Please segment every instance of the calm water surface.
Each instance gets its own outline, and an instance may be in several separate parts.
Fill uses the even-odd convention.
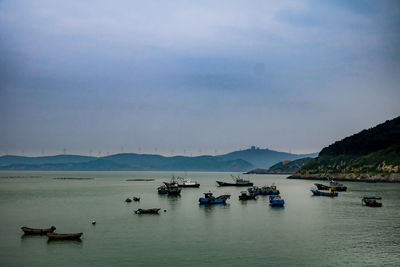
[[[288,180],[284,175],[247,175],[256,185],[276,184],[286,202],[285,208],[270,208],[267,196],[261,196],[255,201],[239,202],[238,196],[244,188],[227,187],[217,188],[215,180],[231,181],[229,173],[187,173],[188,177],[201,183],[200,189],[183,189],[181,197],[157,195],[156,188],[171,177],[171,172],[4,172],[0,174],[0,266],[157,266],[163,264],[182,266],[241,266],[245,265],[312,266],[335,266],[340,265],[363,266],[400,265],[400,184],[373,184],[347,182],[348,192],[341,192],[337,198],[313,197],[309,189],[313,185],[313,181]],[[46,228],[55,225],[59,233],[84,232],[82,242],[60,241],[48,242],[46,237],[23,237],[20,227]],[[232,197],[227,205],[211,206],[198,206],[198,198],[210,190],[216,194],[230,193]],[[361,206],[361,198],[365,195],[383,196],[383,208],[372,208]],[[136,215],[133,211],[138,208],[155,208],[167,209],[159,215]],[[141,197],[141,202],[124,203],[125,198],[134,196]],[[150,182],[125,181],[134,178],[155,178]],[[53,179],[61,177],[74,178],[95,178],[91,180],[67,180]],[[98,221],[95,226],[90,225],[92,220]],[[176,171],[175,175],[184,175]]]

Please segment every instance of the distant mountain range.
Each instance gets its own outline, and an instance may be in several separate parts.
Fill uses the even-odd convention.
[[[308,155],[299,155],[252,147],[246,150],[232,152],[224,155],[214,156],[203,156],[191,157],[179,156],[167,157],[159,155],[127,153],[117,154],[104,157],[94,157],[75,155],[62,155],[38,157],[13,156],[9,155],[0,157],[0,170],[73,170],[92,171],[97,170],[106,171],[132,170],[143,171],[157,170],[192,171],[247,171],[258,166],[267,167],[279,161],[301,158]],[[317,154],[307,154],[315,156]]]
[[[245,174],[292,174],[298,171],[298,170],[312,159],[311,157],[305,157],[307,158],[303,158],[291,161],[289,160],[285,160],[276,164],[272,166],[268,169],[262,169],[258,168],[250,171]]]
[[[400,116],[392,120],[389,120],[372,128],[365,130],[336,142],[325,148],[320,152],[318,157],[310,161],[290,178],[311,179],[318,179],[333,178],[337,180],[375,181],[400,182]]]

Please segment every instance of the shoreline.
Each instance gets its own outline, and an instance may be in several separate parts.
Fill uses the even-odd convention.
[[[380,176],[378,177],[364,176],[350,177],[328,176],[306,176],[292,175],[285,178],[288,179],[311,180],[325,180],[323,181],[334,179],[332,180],[339,181],[361,182],[370,183],[400,183],[400,179],[397,175],[393,177],[384,177]]]

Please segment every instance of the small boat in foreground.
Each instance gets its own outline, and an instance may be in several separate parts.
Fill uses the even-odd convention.
[[[238,176],[236,177],[232,175],[231,174],[232,179],[236,182],[234,183],[230,183],[219,181],[215,181],[217,182],[219,186],[253,186],[253,183],[248,180],[243,179]]]
[[[363,196],[362,203],[363,205],[371,207],[382,207],[382,203],[377,201],[377,200],[381,200],[383,198],[379,197],[369,197],[365,196],[364,198]]]
[[[49,240],[75,240],[80,239],[83,233],[82,232],[80,233],[62,234],[54,233],[47,233]]]
[[[312,188],[311,190],[313,194],[313,195],[320,196],[325,196],[334,197],[338,196],[338,192],[336,192],[331,188],[330,188],[327,190],[320,190]]]
[[[30,235],[46,235],[47,233],[51,233],[55,231],[56,227],[54,226],[49,227],[51,228],[45,229],[38,229],[30,228],[23,226],[25,227],[21,227],[21,230],[25,233],[23,234]]]
[[[241,194],[240,196],[239,194],[239,200],[256,200],[256,195],[251,193],[249,195],[246,191],[242,191]]]
[[[284,201],[279,195],[270,195],[269,199],[270,201],[270,206],[276,206],[283,207],[285,202]]]
[[[199,203],[202,204],[225,204],[227,199],[231,198],[230,197],[230,195],[223,195],[216,197],[213,196],[213,193],[209,192],[208,193],[204,193],[205,196],[203,198],[199,198]]]
[[[160,208],[144,209],[139,208],[139,209],[134,212],[137,214],[158,214],[158,213],[160,209]]]

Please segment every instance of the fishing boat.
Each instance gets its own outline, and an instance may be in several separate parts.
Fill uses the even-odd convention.
[[[82,232],[80,233],[63,234],[53,233],[47,233],[47,236],[49,240],[76,240],[80,239],[83,233]]]
[[[249,193],[250,193],[258,195],[278,195],[281,193],[277,189],[275,185],[270,185],[272,186],[265,186],[261,187],[255,186],[248,188]]]
[[[333,180],[329,180],[329,185],[326,185],[317,183],[313,184],[318,188],[316,189],[323,190],[329,190],[327,189],[331,188],[335,191],[347,191],[347,187],[342,184],[338,183],[338,182]]]
[[[313,194],[313,195],[320,196],[325,196],[334,197],[338,196],[338,192],[336,192],[331,188],[330,188],[327,190],[320,190],[313,188],[311,190]]]
[[[51,233],[55,231],[56,227],[54,226],[49,227],[51,228],[43,229],[36,229],[27,227],[23,226],[25,227],[21,227],[21,229],[24,233],[26,235],[46,235],[47,233]]]
[[[285,203],[283,199],[278,195],[271,195],[269,196],[270,206],[276,206],[283,207]]]
[[[160,209],[160,208],[144,209],[139,208],[139,209],[134,212],[137,214],[158,214],[158,213]]]
[[[242,191],[241,194],[240,196],[239,194],[239,200],[256,200],[256,195],[251,193],[249,195],[246,191]]]
[[[158,194],[166,194],[168,193],[168,189],[167,186],[163,185],[157,188]]]
[[[226,202],[226,200],[230,198],[230,195],[223,195],[216,197],[213,196],[213,193],[209,192],[208,193],[204,193],[205,196],[203,198],[199,198],[199,203],[202,204],[225,204]]]
[[[370,197],[364,196],[362,200],[362,205],[368,206],[371,207],[382,207],[382,203],[377,201],[377,200],[381,200],[383,198],[379,197]]]
[[[180,177],[176,178],[179,180],[178,185],[179,187],[183,187],[187,188],[185,187],[194,188],[199,188],[200,186],[200,184],[196,182],[198,181],[193,181],[189,179],[185,178],[187,179]]]
[[[232,179],[236,182],[232,183],[225,182],[219,181],[215,181],[217,182],[219,186],[253,186],[253,183],[248,180],[243,179],[238,176],[236,177],[232,175],[231,174]]]

